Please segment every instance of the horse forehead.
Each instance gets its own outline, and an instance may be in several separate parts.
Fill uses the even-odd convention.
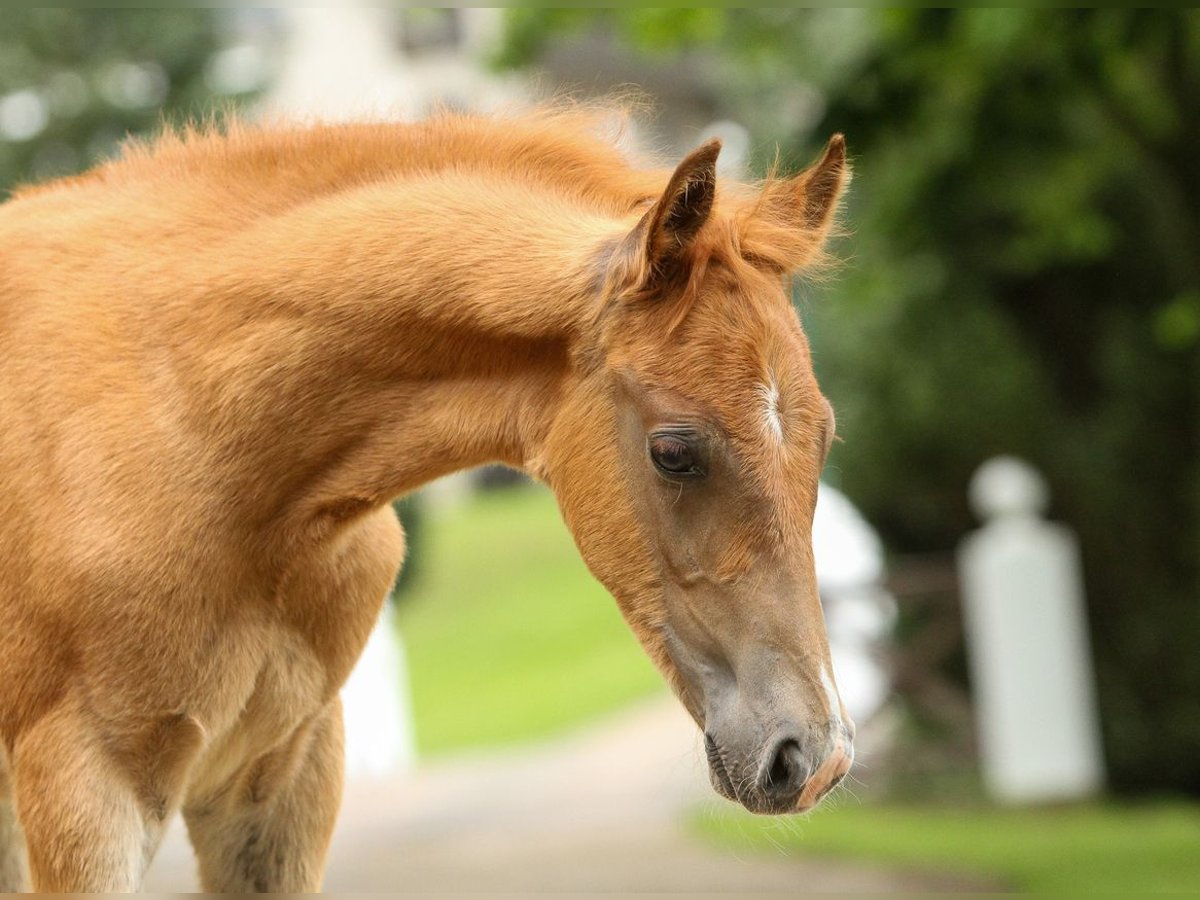
[[[637,374],[638,380],[682,397],[715,418],[728,434],[755,441],[765,430],[779,441],[787,439],[796,418],[805,419],[815,416],[822,399],[815,379],[807,339],[791,306],[782,300],[778,308],[728,309],[716,315],[708,304],[703,310],[710,315],[692,317],[680,331],[664,338],[656,329],[630,330],[630,342],[617,358],[618,367]]]
[[[785,321],[777,328],[715,329],[683,351],[690,357],[692,371],[702,373],[709,390],[716,396],[730,397],[740,408],[755,400],[765,403],[783,398],[794,403],[797,395],[816,389],[808,343],[798,323]]]
[[[720,414],[723,429],[732,441],[737,456],[752,476],[751,480],[772,494],[780,492],[795,496],[798,488],[815,484],[820,472],[820,461],[829,426],[825,403],[810,364],[806,358],[784,365],[777,359],[764,367],[762,371],[726,393],[721,403]],[[805,496],[809,493],[806,488],[799,492]]]
[[[727,359],[713,367],[709,390],[718,398],[723,417],[733,429],[745,432],[746,437],[765,436],[784,443],[799,425],[823,418],[822,398],[806,347],[793,345],[771,348],[774,352],[762,352],[762,347],[740,359]]]

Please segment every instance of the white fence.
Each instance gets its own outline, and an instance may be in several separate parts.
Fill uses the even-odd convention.
[[[966,630],[984,775],[989,792],[999,801],[1016,803],[1078,799],[1100,790],[1104,779],[1078,547],[1074,534],[1066,527],[1043,520],[1049,493],[1042,477],[1026,463],[1011,457],[997,457],[982,466],[971,483],[971,503],[985,524],[963,542],[959,554]]]

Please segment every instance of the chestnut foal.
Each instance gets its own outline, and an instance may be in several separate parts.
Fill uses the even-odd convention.
[[[0,888],[57,891],[136,890],[171,815],[184,815],[206,891],[317,890],[342,790],[339,690],[363,647],[405,550],[389,501],[442,474],[492,460],[521,468],[550,485],[583,556],[704,733],[715,789],[758,813],[808,810],[849,770],[853,731],[834,686],[813,568],[810,533],[818,476],[835,430],[786,288],[789,275],[818,261],[848,169],[840,136],[809,171],[752,188],[716,179],[717,142],[703,144],[672,172],[636,168],[576,112],[493,120],[449,115],[427,122],[259,129],[168,136],[81,176],[21,191],[0,210]]]

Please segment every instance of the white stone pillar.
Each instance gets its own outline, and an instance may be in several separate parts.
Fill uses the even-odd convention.
[[[1102,788],[1104,775],[1089,648],[1078,545],[1070,529],[1042,520],[1049,496],[1043,478],[1025,462],[1011,457],[997,457],[982,465],[970,483],[970,500],[985,526],[966,538],[958,552],[976,715],[985,783],[996,800],[1013,803],[1065,800],[1086,797]]]

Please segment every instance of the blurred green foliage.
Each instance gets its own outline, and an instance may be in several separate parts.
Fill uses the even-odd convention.
[[[413,493],[393,502],[393,509],[403,528],[405,539],[405,555],[403,564],[395,579],[392,590],[392,598],[397,601],[404,595],[411,590],[417,581],[423,564],[426,514],[425,503],[420,493]]]
[[[203,78],[205,67],[220,41],[220,22],[214,9],[126,9],[6,8],[0,34],[0,191],[21,184],[77,172],[112,154],[125,135],[149,133],[166,122],[208,113],[212,98]]]
[[[1200,792],[1200,316],[1200,13],[1157,10],[815,10],[777,9],[511,10],[505,64],[532,64],[549,43],[579,31],[606,34],[652,53],[702,58],[729,116],[747,125],[768,153],[776,140],[789,164],[812,157],[829,132],[845,131],[858,166],[846,217],[854,236],[841,248],[850,259],[827,298],[801,304],[823,384],[837,407],[844,443],[834,453],[829,471],[898,552],[948,551],[974,525],[965,501],[968,478],[983,460],[1002,451],[1027,457],[1048,475],[1056,498],[1054,513],[1081,532],[1107,752],[1114,785],[1128,791],[1168,787]]]

